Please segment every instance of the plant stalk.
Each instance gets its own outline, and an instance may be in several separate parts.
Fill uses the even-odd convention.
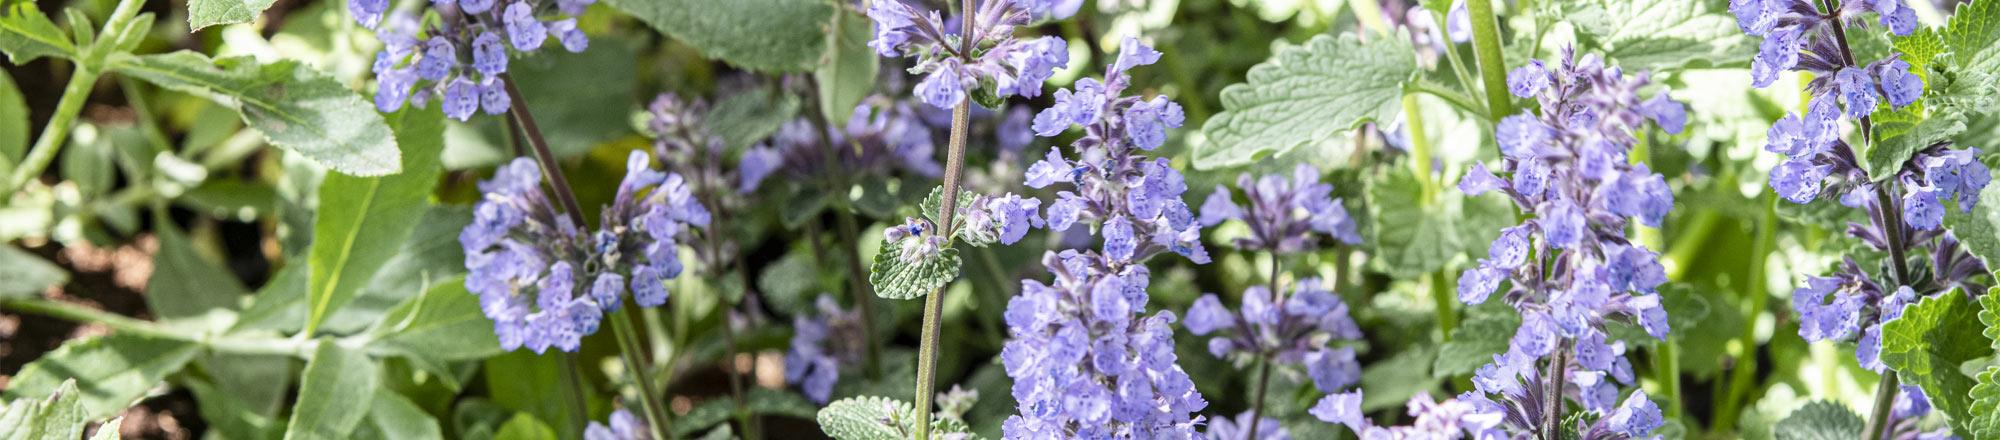
[[[53,161],[62,147],[78,116],[83,105],[88,98],[100,74],[96,67],[77,62],[75,68],[52,116],[34,145],[8,178],[0,192],[11,194],[42,174]]]
[[[839,169],[838,146],[834,145],[828,131],[831,125],[826,116],[828,109],[820,108],[816,100],[811,100],[817,109],[812,119],[823,148],[822,155],[827,175],[834,181],[834,196],[841,200],[834,208],[837,225],[837,236],[841,241],[845,269],[853,302],[859,316],[861,332],[865,335],[863,369],[868,378],[879,378],[881,373],[879,358],[882,350],[879,336],[875,331],[875,320],[874,304],[876,298],[868,279],[869,271],[862,266],[859,250],[859,226],[846,193],[851,186],[846,170]],[[809,222],[810,231],[817,231],[816,223]],[[820,246],[816,239],[813,244],[817,253]],[[823,85],[815,81],[813,85],[816,90]]]
[[[1560,426],[1561,414],[1564,404],[1565,375],[1570,344],[1565,341],[1554,355],[1545,379],[1546,387],[1544,391],[1547,405],[1543,415],[1541,434],[1542,439],[1552,439],[1561,438],[1558,434]]]
[[[663,406],[658,402],[659,396],[654,390],[653,381],[640,356],[642,349],[637,337],[636,330],[625,309],[621,309],[610,313],[614,335],[620,346],[620,357],[641,394],[639,400],[648,422],[649,427],[655,439],[669,439],[669,422]]]
[[[941,327],[944,287],[940,287],[925,297],[923,324],[920,342],[916,389],[914,397],[918,440],[929,440],[935,390],[936,372]],[[947,159],[942,186],[942,202],[939,228],[943,231],[948,246],[956,231],[955,224],[965,150],[969,129],[970,96],[957,103],[953,111]],[[971,42],[978,39],[973,28],[974,19],[962,20],[960,53],[971,53]],[[974,11],[974,0],[961,0],[963,11]]]
[[[1251,414],[1246,431],[1245,440],[1254,440],[1258,438],[1257,434],[1266,397],[1274,353],[1270,350],[1260,350],[1259,366],[1259,381],[1251,405]],[[1289,298],[1280,296],[1279,289],[1279,274],[1280,270],[1279,255],[1275,252],[1270,253],[1271,267],[1268,280],[1270,294],[1275,298]],[[1276,307],[1281,310],[1284,305],[1281,300]]]
[[[1511,102],[1506,81],[1507,69],[1502,52],[1497,18],[1496,18],[1490,1],[1467,1],[1466,3],[1473,33],[1475,56],[1483,82],[1483,88],[1488,101],[1489,117],[1497,119],[1513,113]],[[1446,22],[1439,22],[1441,26]]]
[[[1759,220],[1750,263],[1750,275],[1746,291],[1750,304],[1744,314],[1750,322],[1738,337],[1738,345],[1743,349],[1731,371],[1727,390],[1719,410],[1714,416],[1714,424],[1711,428],[1711,432],[1724,433],[1733,431],[1739,416],[1741,405],[1749,396],[1757,367],[1756,317],[1764,311],[1768,300],[1766,262],[1774,246],[1776,227],[1775,205],[1776,199],[1768,190],[1762,199],[1764,208]]]
[[[589,416],[589,411],[583,391],[583,387],[580,372],[580,364],[575,353],[571,352],[563,352],[563,360],[559,363],[567,388],[565,394],[568,398],[568,403],[571,408],[571,426],[580,429],[587,427]]]

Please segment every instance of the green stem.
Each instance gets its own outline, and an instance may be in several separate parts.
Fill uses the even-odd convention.
[[[577,356],[574,352],[564,352],[560,366],[567,388],[565,393],[569,400],[572,428],[583,429],[589,422],[588,406],[584,396],[579,363]]]
[[[1749,396],[1757,368],[1756,318],[1763,313],[1768,301],[1766,263],[1775,243],[1776,223],[1775,208],[1777,199],[1768,192],[1761,199],[1764,208],[1758,223],[1750,263],[1748,283],[1746,290],[1750,305],[1745,311],[1748,323],[1738,337],[1738,345],[1742,350],[1732,368],[1727,390],[1711,427],[1712,432],[1725,433],[1733,431],[1739,416],[1741,406]]]
[[[639,399],[653,437],[657,439],[669,439],[667,435],[670,431],[665,411],[658,401],[660,396],[655,393],[650,373],[644,366],[641,357],[643,350],[637,338],[635,329],[625,309],[610,313],[614,335],[620,346],[619,353],[629,376],[636,384],[640,394]]]
[[[1446,270],[1440,270],[1427,275],[1430,293],[1433,299],[1438,327],[1442,335],[1441,341],[1450,342],[1452,333],[1458,327],[1458,315],[1455,309],[1457,300]]]
[[[925,297],[922,329],[918,356],[916,392],[914,396],[916,416],[916,440],[929,440],[935,389],[937,361],[941,328],[944,288],[940,287]],[[951,236],[955,236],[955,217],[958,204],[959,189],[969,128],[970,101],[967,97],[954,107],[942,191],[942,201],[939,227],[947,238],[947,247]],[[961,35],[973,36],[972,20],[963,20]],[[972,37],[961,40],[961,52],[970,54]],[[962,0],[963,10],[973,11],[973,0]]]
[[[38,298],[15,298],[0,300],[0,308],[82,323],[97,323],[121,333],[148,338],[171,340],[197,344],[216,352],[236,354],[288,356],[303,359],[309,359],[317,342],[308,339],[214,334],[208,333],[186,333],[165,329],[154,323],[83,306]],[[360,345],[344,341],[341,345]]]
[[[826,109],[819,109],[813,113],[813,122],[822,145],[822,156],[827,175],[833,180],[834,194],[840,201],[834,208],[838,228],[837,235],[841,242],[839,247],[843,254],[845,268],[853,303],[857,310],[861,332],[865,336],[863,370],[868,378],[879,378],[881,373],[879,363],[881,344],[879,336],[875,331],[875,320],[874,304],[876,298],[868,279],[868,271],[862,265],[859,249],[859,226],[846,195],[851,186],[846,169],[838,169],[839,157],[831,137],[827,134],[830,123],[826,119]],[[817,230],[816,223],[810,223],[812,232]],[[813,244],[817,253],[819,244],[816,238]],[[824,85],[814,82],[815,89]]]
[[[1885,370],[1875,391],[1875,396],[1871,414],[1864,432],[1864,438],[1871,440],[1877,440],[1888,438],[1887,432],[1894,400],[1899,390],[1899,378],[1896,372],[1892,370]]]
[[[34,146],[8,179],[4,188],[0,188],[0,193],[12,193],[40,175],[51,164],[64,143],[100,74],[95,67],[77,63],[54,112]]]
[[[1473,34],[1475,56],[1484,85],[1484,91],[1488,101],[1489,115],[1496,118],[1513,113],[1506,81],[1507,70],[1502,51],[1497,19],[1494,14],[1491,1],[1466,1]]]
[[[1401,100],[1411,145],[1411,166],[1413,175],[1419,179],[1421,189],[1419,202],[1428,205],[1435,199],[1439,184],[1431,171],[1431,146],[1426,133],[1423,118],[1415,94],[1404,93]]]
[[[1272,363],[1273,350],[1259,348],[1259,381],[1252,402],[1251,413],[1246,431],[1245,440],[1256,440],[1261,413],[1265,403]],[[1285,299],[1289,298],[1280,293],[1279,288],[1280,256],[1274,252],[1270,254],[1271,264],[1268,281],[1269,285],[1268,289],[1273,298],[1279,298],[1276,308],[1283,309]]]

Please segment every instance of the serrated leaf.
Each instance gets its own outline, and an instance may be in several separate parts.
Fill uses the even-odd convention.
[[[1369,241],[1377,254],[1371,262],[1374,269],[1400,278],[1412,278],[1445,268],[1460,255],[1468,252],[1483,255],[1484,249],[1501,230],[1513,223],[1513,208],[1509,202],[1496,196],[1466,197],[1454,190],[1440,191],[1430,203],[1423,202],[1421,182],[1406,168],[1396,168],[1370,182],[1369,192],[1370,204],[1376,223]]]
[[[793,121],[800,105],[798,97],[792,94],[778,93],[768,88],[760,88],[735,94],[717,103],[707,116],[707,121],[713,133],[723,139],[726,149],[733,152],[741,151],[767,138],[788,122]]]
[[[162,318],[175,318],[196,316],[214,309],[235,310],[239,299],[247,291],[234,276],[197,253],[177,226],[161,211],[156,211],[154,229],[160,250],[154,255],[154,271],[146,286],[146,303],[155,315]]]
[[[273,4],[275,0],[188,0],[188,23],[191,32],[201,30],[209,26],[250,22]]]
[[[8,72],[0,71],[0,163],[11,164],[18,163],[26,154],[29,138],[29,110],[22,94]]]
[[[439,280],[418,296],[410,299],[389,312],[369,333],[375,335],[366,347],[369,353],[380,356],[405,356],[436,364],[479,359],[501,352],[490,320],[483,314],[477,297],[466,290],[463,276]]]
[[[75,53],[75,46],[66,34],[40,10],[34,1],[20,1],[7,4],[5,10],[0,11],[0,52],[5,52],[13,64],[21,65],[42,57],[72,57]]]
[[[0,298],[36,296],[51,286],[67,283],[68,273],[61,268],[35,255],[12,246],[0,245]]]
[[[861,396],[835,401],[818,412],[818,421],[823,432],[837,440],[897,440],[913,438],[917,430],[913,405],[899,400],[875,396]],[[966,433],[969,429],[961,422],[949,419],[934,418],[930,426],[933,439],[945,433]]]
[[[819,273],[820,265],[809,250],[794,248],[782,257],[763,268],[756,281],[757,289],[766,306],[783,315],[793,315],[811,310],[812,304],[816,297],[828,290]]]
[[[831,15],[832,20],[828,27],[825,52],[814,72],[818,95],[819,108],[828,122],[834,126],[844,126],[853,114],[852,110],[874,89],[880,60],[868,44],[872,37],[871,23],[866,17],[842,8]]]
[[[181,51],[168,54],[114,57],[112,70],[170,89],[207,97],[239,111],[245,123],[262,133],[273,144],[303,155],[340,173],[358,176],[380,176],[400,172],[398,141],[373,106],[333,77],[300,62],[288,60],[263,65],[247,56],[214,60],[195,52]]]
[[[946,248],[939,251],[937,255],[914,264],[905,262],[900,257],[902,243],[884,239],[872,264],[869,280],[876,294],[882,298],[903,300],[921,298],[944,286],[958,277],[962,261],[956,248]],[[912,236],[904,241],[918,239]]]
[[[2000,438],[2000,364],[1989,367],[1977,375],[1977,383],[1969,392],[1971,419],[1964,424],[1964,433],[1975,439]],[[1993,346],[1996,352],[2000,352],[2000,289],[1990,290],[1980,298],[1982,309],[1978,317],[1986,327],[1984,334]]]
[[[1467,319],[1452,332],[1450,341],[1441,344],[1432,368],[1432,375],[1436,377],[1449,377],[1472,373],[1482,366],[1492,362],[1494,355],[1508,350],[1510,341],[1522,322],[1519,314],[1509,310],[1490,310],[1477,306],[1474,310],[1485,310],[1486,313],[1468,313]]]
[[[829,3],[811,0],[607,0],[606,4],[638,18],[655,29],[694,47],[705,55],[746,69],[769,73],[790,73],[811,71],[825,48],[823,30],[835,8]]]
[[[1981,328],[1964,323],[1977,322],[1979,309],[1962,291],[1954,290],[1923,298],[1918,303],[1906,307],[1900,318],[1883,323],[1881,361],[1896,372],[1904,383],[1921,387],[1935,408],[1944,415],[1953,428],[1962,431],[1971,414],[1968,394],[1976,381],[1960,371],[1960,365],[1971,360],[1992,355],[1993,351]]]
[[[83,406],[79,399],[79,392],[73,380],[65,380],[48,392],[15,399],[0,409],[0,440],[76,439],[81,437],[86,419]]]
[[[339,174],[328,174],[319,189],[319,208],[313,224],[313,245],[311,249],[307,320],[304,329],[307,334],[313,333],[328,316],[353,299],[355,295],[397,251],[427,207],[427,200],[440,172],[439,154],[442,148],[442,118],[439,112],[410,108],[390,116],[392,128],[401,144],[409,151],[403,156],[402,173],[381,177],[358,177]]]
[[[1977,0],[1966,3],[1960,3],[1943,32],[1943,39],[1955,54],[1961,68],[1968,71],[1987,72],[2000,71],[2000,1],[1990,0]]]
[[[1858,438],[1865,428],[1863,419],[1845,406],[1831,401],[1815,401],[1805,405],[1784,418],[1773,429],[1774,438],[1778,440],[1850,440]]]
[[[1874,126],[1879,133],[1880,140],[1867,152],[1864,162],[1871,179],[1878,181],[1890,178],[1918,151],[1942,141],[1946,141],[1966,130],[1966,119],[1964,115],[1950,111],[1934,111],[1927,117],[1918,118],[1913,116],[1893,116],[1903,112],[1876,112],[1880,119]]]
[[[2000,204],[2000,187],[1990,185],[1981,191],[1978,197],[1979,203],[1969,212],[1963,212],[1957,209],[1947,209],[1944,219],[1944,225],[1968,252],[1985,263],[1986,267],[2000,267]]]
[[[363,353],[343,347],[331,340],[322,340],[303,371],[298,401],[287,424],[285,439],[331,440],[348,438],[367,414],[377,388],[379,366]]]
[[[1266,155],[1280,155],[1300,147],[1319,146],[1366,121],[1392,119],[1400,110],[1401,85],[1417,71],[1411,43],[1404,36],[1379,36],[1364,42],[1354,35],[1319,35],[1303,45],[1281,48],[1268,60],[1249,69],[1245,83],[1228,86],[1220,93],[1224,111],[1211,117],[1201,128],[1207,142],[1195,145],[1193,165],[1200,170],[1248,164]]]
[[[1737,29],[1734,18],[1706,3],[1687,1],[1618,0],[1574,0],[1562,7],[1568,12],[1566,19],[1587,39],[1604,48],[1603,56],[1614,64],[1632,70],[1663,71],[1691,65],[1716,66],[1745,63],[1750,46],[1743,33]]]
[[[11,399],[44,395],[55,391],[65,382],[75,380],[80,384],[79,396],[88,419],[101,419],[115,415],[142,397],[159,383],[163,377],[180,370],[198,353],[198,346],[186,342],[113,334],[72,341],[25,366],[9,383],[4,395]]]

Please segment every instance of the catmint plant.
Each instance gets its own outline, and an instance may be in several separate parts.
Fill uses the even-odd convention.
[[[513,104],[504,77],[513,55],[533,53],[551,42],[572,53],[587,49],[589,40],[577,26],[577,17],[596,0],[435,0],[416,11],[394,10],[391,0],[355,0],[348,3],[350,13],[361,26],[375,31],[383,46],[375,56],[371,69],[378,79],[375,101],[378,110],[391,113],[410,103],[424,109],[435,99],[446,116],[464,122],[477,112],[496,115],[508,112]]]
[[[588,233],[558,211],[540,187],[541,173],[532,159],[518,158],[501,167],[493,178],[479,184],[484,197],[474,208],[474,220],[458,235],[466,257],[466,289],[480,298],[481,309],[492,321],[503,350],[526,348],[538,353],[552,347],[569,352],[577,351],[582,337],[596,332],[605,313],[617,311],[628,294],[641,308],[663,306],[669,294],[664,282],[681,274],[680,244],[690,229],[706,229],[710,217],[706,208],[696,201],[681,175],[652,170],[650,155],[634,151],[614,202],[604,207],[600,228]]]
[[[1016,38],[1014,28],[1044,18],[1059,19],[1073,13],[1078,5],[1072,0],[988,0],[971,12],[971,36],[964,35],[945,21],[937,11],[926,10],[897,0],[880,0],[869,4],[868,16],[873,20],[873,39],[868,43],[880,56],[913,58],[917,62],[908,72],[925,78],[915,86],[915,95],[923,102],[942,109],[952,108],[974,91],[988,93],[982,102],[998,102],[999,98],[1012,95],[1030,98],[1039,96],[1043,84],[1056,69],[1067,67],[1068,45],[1059,37]]]
[[[652,439],[645,422],[623,407],[612,413],[608,419],[608,425],[594,421],[589,423],[584,433],[584,440],[648,440]]]
[[[824,404],[828,401],[843,366],[856,365],[863,352],[862,346],[868,336],[863,334],[860,321],[863,317],[854,311],[841,308],[831,296],[821,295],[815,301],[816,315],[801,314],[794,318],[794,331],[784,362],[785,378],[787,383],[800,385],[806,396],[816,402]]]
[[[1611,320],[1634,321],[1650,336],[1664,340],[1670,328],[1657,287],[1668,281],[1656,253],[1628,239],[1627,232],[1635,223],[1658,227],[1674,203],[1663,176],[1629,160],[1635,132],[1651,122],[1670,134],[1680,132],[1686,119],[1685,108],[1663,91],[1646,100],[1639,97],[1648,75],[1628,76],[1591,55],[1578,56],[1567,48],[1562,59],[1552,64],[1534,60],[1510,73],[1508,83],[1514,96],[1538,100],[1540,113],[1527,112],[1501,119],[1495,131],[1503,157],[1498,175],[1479,162],[1458,185],[1468,196],[1497,191],[1511,199],[1530,219],[1503,230],[1477,265],[1462,272],[1456,294],[1466,304],[1485,303],[1505,281],[1510,287],[1498,293],[1524,320],[1505,351],[1477,371],[1473,381],[1480,393],[1506,400],[1523,417],[1508,417],[1507,433],[1556,436],[1567,398],[1579,402],[1585,411],[1611,421],[1626,405],[1657,409],[1640,394],[1637,402],[1618,403],[1619,388],[1634,381],[1624,342],[1611,339],[1604,326]],[[1657,415],[1610,427],[1616,438],[1643,438],[1659,425]]]
[[[1941,228],[1949,207],[1970,213],[1992,177],[1977,148],[1954,149],[1949,141],[1923,147],[1885,176],[1871,174],[1861,164],[1856,148],[1844,138],[1842,121],[1858,124],[1864,147],[1877,141],[1872,115],[1884,104],[1897,110],[1915,104],[1924,94],[1925,83],[1897,55],[1859,65],[1849,46],[1848,33],[1862,30],[1870,13],[1894,35],[1909,35],[1917,25],[1914,11],[1900,0],[1829,2],[1735,0],[1730,7],[1744,33],[1765,38],[1752,65],[1755,86],[1768,87],[1781,71],[1794,70],[1815,75],[1805,88],[1810,97],[1805,113],[1789,113],[1768,129],[1766,149],[1786,159],[1770,172],[1770,185],[1779,197],[1797,204],[1813,203],[1825,193],[1838,194],[1839,204],[1868,213],[1868,224],[1851,224],[1846,231],[1872,249],[1888,254],[1881,264],[1864,264],[1849,256],[1828,276],[1809,276],[1793,291],[1792,304],[1800,323],[1799,335],[1808,341],[1856,341],[1856,357],[1863,368],[1880,373],[1888,369],[1880,359],[1883,323],[1899,318],[1903,308],[1926,296],[1984,291],[1968,279],[1988,272],[1984,264],[1961,247],[1958,236]],[[1895,421],[1928,411],[1888,411],[1891,399],[1879,398],[1865,434],[1870,439],[1912,434],[1913,429]],[[1919,387],[1898,386],[1895,374],[1885,374],[1876,393],[1897,393],[1896,401],[1928,401]],[[1910,270],[1909,255],[1928,256],[1930,270]]]
[[[1041,263],[1055,277],[1048,284],[1024,279],[1020,294],[1010,300],[1005,314],[1010,336],[1000,355],[1008,376],[1014,379],[1013,393],[1019,413],[1006,421],[1003,429],[1007,438],[1192,438],[1202,418],[1196,414],[1208,405],[1177,363],[1172,336],[1175,315],[1167,310],[1145,316],[1150,272],[1142,263],[1152,256],[1172,251],[1200,264],[1209,260],[1199,241],[1200,226],[1180,196],[1187,189],[1181,175],[1163,160],[1140,155],[1163,144],[1166,129],[1181,125],[1180,107],[1162,96],[1146,99],[1119,96],[1129,83],[1128,69],[1157,61],[1159,53],[1129,37],[1102,82],[1089,78],[1056,93],[1057,105],[1036,116],[1036,134],[1051,137],[1075,125],[1085,126],[1086,134],[1071,145],[1080,161],[1067,160],[1059,147],[1051,150],[1046,159],[1030,166],[1025,175],[1028,187],[1043,188],[1061,181],[1078,191],[1062,191],[1045,213],[1047,227],[1061,232],[1086,221],[1104,237],[1101,249],[1048,252]]]

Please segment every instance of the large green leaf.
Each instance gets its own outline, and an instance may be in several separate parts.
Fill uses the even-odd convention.
[[[872,38],[871,23],[866,17],[843,8],[833,14],[825,50],[814,72],[818,95],[819,108],[828,122],[836,126],[843,126],[852,115],[852,111],[874,88],[880,60],[867,42]]]
[[[1415,394],[1431,392],[1442,381],[1429,370],[1436,357],[1435,349],[1425,345],[1416,345],[1403,350],[1382,361],[1363,367],[1360,387],[1368,391],[1361,405],[1364,411],[1373,411],[1402,406]]]
[[[1847,407],[1838,403],[1829,401],[1815,401],[1805,405],[1780,421],[1774,428],[1772,434],[1776,440],[1849,440],[1859,438],[1865,428],[1863,419]]]
[[[33,254],[12,246],[0,245],[0,298],[34,296],[52,286],[68,282],[68,273],[59,267]]]
[[[2000,438],[2000,365],[1993,365],[1977,375],[1977,383],[1969,392],[1971,420],[1966,422],[1961,433],[1977,439]],[[1984,335],[1992,345],[1994,352],[2000,352],[2000,289],[1995,289],[1980,298],[1981,310],[1978,318],[1985,326]]]
[[[1412,278],[1448,267],[1461,254],[1483,255],[1484,249],[1501,230],[1514,222],[1511,202],[1497,196],[1467,197],[1452,189],[1441,189],[1429,203],[1423,202],[1421,182],[1407,168],[1397,167],[1369,183],[1369,196],[1376,223],[1370,241],[1376,253],[1372,263],[1374,269],[1400,278]]]
[[[309,335],[334,311],[347,303],[399,249],[426,208],[427,200],[440,172],[439,154],[441,149],[442,117],[437,112],[411,108],[391,116],[391,125],[399,141],[407,150],[399,174],[381,177],[359,177],[337,174],[328,174],[319,189],[320,205],[313,226],[313,244],[310,256],[311,273],[308,292],[309,312],[304,329]]]
[[[263,65],[245,56],[212,60],[196,52],[183,51],[166,54],[116,57],[111,65],[115,71],[174,90],[204,96],[239,110],[245,123],[261,132],[272,144],[297,152],[335,171],[356,176],[380,176],[399,172],[398,143],[373,106],[333,77],[304,64],[288,60]]]
[[[1279,49],[1270,59],[1249,69],[1246,83],[1228,86],[1220,93],[1224,111],[1211,117],[1201,128],[1207,142],[1195,144],[1193,163],[1196,168],[1207,169],[1247,164],[1267,155],[1283,154],[1299,147],[1319,147],[1365,121],[1392,119],[1400,110],[1401,85],[1418,71],[1410,41],[1404,36],[1379,36],[1364,42],[1354,35],[1321,35],[1302,45]]]
[[[918,428],[913,405],[907,402],[878,396],[862,396],[834,401],[818,412],[818,422],[825,433],[837,440],[896,440],[914,438]],[[967,427],[961,422],[952,419],[934,418],[931,424],[932,439],[948,433],[965,433],[967,438],[972,438]]]
[[[286,426],[286,440],[347,439],[371,409],[378,386],[378,365],[364,353],[344,347],[330,340],[321,340],[303,372],[298,401]]]
[[[376,392],[368,411],[368,423],[361,427],[362,431],[377,435],[382,439],[409,440],[430,440],[443,438],[442,431],[437,420],[407,398],[394,392]]]
[[[768,88],[759,88],[754,90],[738,93],[717,103],[707,116],[709,129],[723,140],[727,151],[740,151],[766,139],[786,123],[792,121],[800,105],[798,97],[792,94],[780,93]]]
[[[1978,322],[1979,307],[1961,291],[1954,290],[1924,298],[1914,305],[1907,306],[1901,317],[1883,324],[1881,361],[1896,372],[1904,383],[1921,387],[1935,408],[1944,415],[1953,428],[1962,432],[1971,415],[1968,394],[1977,382],[1959,370],[1962,363],[1994,354],[1994,350],[1979,326],[1965,324]]]
[[[7,2],[4,10],[0,10],[0,52],[4,52],[13,64],[21,65],[42,57],[69,57],[74,55],[76,50],[66,33],[40,11],[35,1]]]
[[[1907,108],[1901,111],[1875,113],[1879,122],[1875,124],[1880,140],[1866,153],[1864,164],[1871,179],[1879,181],[1890,178],[1917,152],[1938,142],[1947,141],[1966,130],[1966,119],[1964,115],[1954,111],[1933,111],[1926,117],[1918,117],[1908,113],[1915,108]]]
[[[900,257],[901,249],[905,242],[918,239],[913,237],[900,242],[883,241],[873,261],[869,280],[876,294],[882,298],[903,300],[921,298],[944,286],[958,277],[962,261],[956,248],[943,248],[936,256],[914,263],[906,262]]]
[[[24,367],[9,383],[4,395],[11,399],[45,395],[56,390],[67,381],[78,380],[82,405],[89,419],[100,419],[115,415],[142,397],[168,374],[178,371],[191,360],[198,351],[198,347],[189,343],[116,334],[72,341]]]
[[[275,0],[188,0],[188,22],[190,31],[199,31],[209,26],[250,22],[273,4]]]
[[[520,412],[504,423],[493,437],[496,440],[557,440],[556,431],[530,414]]]
[[[1567,10],[1566,17],[1583,37],[1604,48],[1604,58],[1627,69],[1659,71],[1677,69],[1686,66],[1714,66],[1745,63],[1749,58],[1747,39],[1736,26],[1734,18],[1714,8],[1714,4],[1690,1],[1611,0],[1573,0],[1562,6]]]
[[[154,257],[154,270],[146,288],[146,301],[151,311],[159,318],[176,318],[196,316],[213,309],[236,309],[238,299],[248,291],[234,276],[197,253],[184,234],[161,211],[155,218],[153,230],[160,246]]]
[[[1943,31],[1943,41],[1953,51],[1960,66],[1966,71],[1987,72],[2000,71],[2000,0],[1975,0],[1960,4]]]
[[[473,221],[470,207],[461,205],[441,205],[428,208],[398,250],[356,295],[353,301],[327,318],[324,329],[345,333],[377,325],[390,310],[406,303],[420,295],[438,281],[466,273],[463,246],[457,241],[458,233]]]
[[[706,55],[746,69],[770,73],[790,73],[811,71],[823,52],[826,27],[834,6],[818,0],[607,0],[606,4],[638,18],[657,30],[692,46]]]
[[[1500,306],[1486,307],[1473,307],[1464,322],[1451,333],[1451,339],[1440,346],[1437,357],[1432,365],[1432,375],[1439,377],[1448,377],[1472,373],[1482,366],[1492,362],[1494,355],[1508,350],[1510,341],[1521,322],[1520,315],[1511,309],[1499,310]]]
[[[19,89],[8,73],[0,70],[0,163],[11,164],[19,162],[24,156],[27,150],[29,135],[29,110]]]
[[[383,317],[369,333],[374,336],[368,346],[370,354],[404,356],[438,364],[449,362],[479,359],[499,353],[500,349],[490,320],[481,312],[478,297],[465,290],[463,276],[441,280],[422,293],[399,306]]]
[[[74,380],[65,380],[50,391],[30,396],[18,397],[0,408],[0,440],[30,440],[59,439],[66,440],[80,438],[87,420]]]
[[[2000,185],[1989,185],[1978,194],[1978,204],[1969,212],[1963,212],[1958,209],[1947,209],[1943,224],[1959,241],[1966,250],[1985,263],[1987,267],[2000,267],[2000,235]]]

